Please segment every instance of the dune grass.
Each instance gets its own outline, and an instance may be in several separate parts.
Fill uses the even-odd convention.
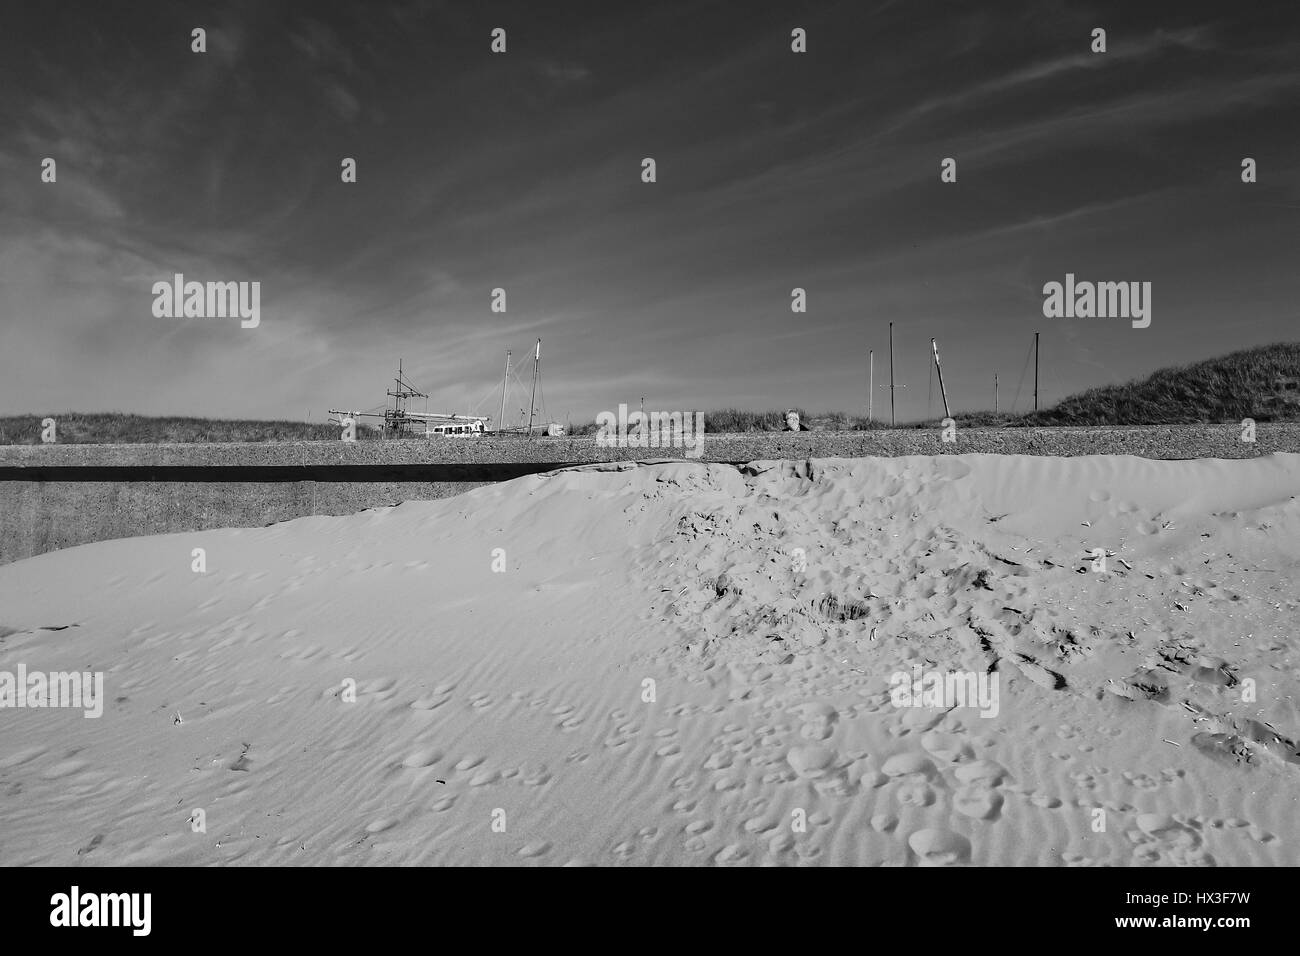
[[[1094,388],[1067,398],[1051,408],[1024,416],[1017,423],[1028,425],[1074,425],[1224,423],[1250,418],[1258,422],[1300,420],[1300,343],[1281,343],[1238,352],[1185,366],[1159,370],[1147,378],[1121,385]]]
[[[1094,388],[1067,398],[1048,409],[1014,415],[990,410],[957,412],[951,417],[964,428],[1194,424],[1239,422],[1247,417],[1259,422],[1300,422],[1300,343],[1281,343],[1242,351],[1184,366],[1162,369],[1143,379],[1124,384]],[[705,413],[705,432],[734,433],[780,430],[784,424],[785,409],[760,412],[724,409]],[[801,421],[818,430],[858,430],[890,428],[889,423],[838,412],[811,414],[799,407]],[[940,417],[897,424],[896,428],[930,428],[940,424]],[[574,427],[573,434],[595,433],[595,423]]]
[[[45,415],[23,415],[0,417],[0,444],[41,444],[42,420],[46,417],[55,419],[57,442],[63,444],[105,443],[219,443],[338,439],[341,431],[337,425],[287,421],[227,420],[191,417],[149,416],[124,413],[88,413],[64,412]],[[376,437],[370,429],[358,428],[357,440]]]

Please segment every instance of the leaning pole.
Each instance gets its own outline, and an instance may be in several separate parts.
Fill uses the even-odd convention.
[[[941,389],[945,412],[945,417],[951,417],[942,376],[942,371],[936,341],[933,337],[931,340],[935,364]]]

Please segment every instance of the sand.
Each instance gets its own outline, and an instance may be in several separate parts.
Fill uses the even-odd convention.
[[[123,539],[47,554],[0,568],[0,671],[103,671],[106,704],[97,720],[76,709],[0,708],[0,864],[900,865],[1297,865],[1300,786],[1296,583],[1300,575],[1300,454],[1249,460],[1156,461],[1130,457],[951,456],[758,462],[744,468],[692,462],[588,467],[481,488],[455,498],[275,525]],[[971,706],[897,706],[893,673],[997,677],[996,716]],[[205,549],[206,572],[192,571],[194,548]]]

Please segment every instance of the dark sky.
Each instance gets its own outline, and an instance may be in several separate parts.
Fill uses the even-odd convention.
[[[735,407],[865,410],[868,349],[876,349],[876,383],[887,380],[887,322],[895,321],[900,419],[927,413],[929,336],[937,336],[954,411],[991,407],[994,371],[1009,406],[1035,330],[1042,330],[1042,402],[1165,367],[1300,335],[1300,8],[1294,3],[997,3],[517,2],[53,2],[4,4],[0,17],[0,412],[104,411],[324,419],[326,408],[377,406],[399,356],[434,410],[496,414],[505,349],[522,361],[542,337],[544,394],[550,417],[578,421],[645,396],[648,411]],[[1042,286],[1070,272],[1082,279],[1152,282],[1152,326],[1136,330],[1124,319],[1044,319]],[[155,319],[151,286],[179,271],[191,280],[261,281],[261,326],[243,330],[236,319]],[[357,158],[358,183],[340,182],[341,158]],[[808,290],[808,314],[789,311],[794,286]],[[208,30],[208,53],[189,52],[194,26]],[[1257,160],[1259,183],[1241,183],[1241,158]],[[507,29],[507,54],[489,52],[492,28]],[[509,313],[490,312],[490,291],[506,288]],[[942,158],[958,160],[958,183],[940,182]],[[808,31],[808,53],[790,52],[792,28]],[[1108,53],[1090,52],[1093,28],[1107,29]],[[40,182],[42,158],[57,159],[57,183]],[[658,183],[641,183],[642,158],[657,160]]]

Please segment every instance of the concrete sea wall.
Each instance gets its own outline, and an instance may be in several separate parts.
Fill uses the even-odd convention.
[[[256,527],[307,515],[347,514],[400,501],[441,498],[523,473],[598,461],[689,457],[679,448],[601,448],[590,435],[560,438],[485,438],[388,441],[130,445],[57,444],[0,446],[0,564],[76,545],[113,538],[224,527]],[[992,453],[1071,456],[1100,454],[1166,458],[1246,458],[1278,452],[1300,453],[1300,424],[1258,424],[1255,443],[1243,441],[1240,425],[962,430],[950,444],[934,429],[845,432],[707,434],[702,459],[735,462],[769,459]]]

